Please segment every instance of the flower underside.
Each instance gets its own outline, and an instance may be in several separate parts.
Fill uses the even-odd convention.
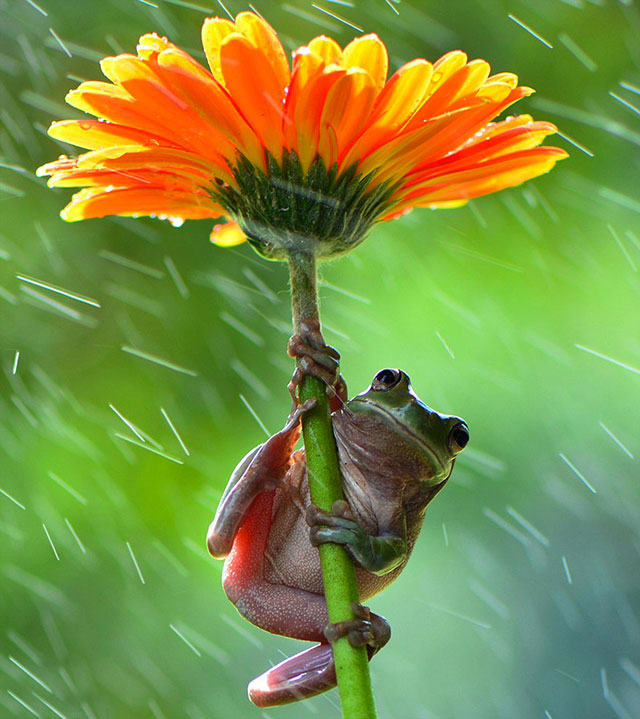
[[[416,207],[457,207],[476,197],[514,186],[548,171],[567,152],[540,143],[557,129],[553,124],[522,115],[494,121],[508,106],[532,93],[511,72],[492,75],[485,60],[469,61],[462,51],[449,52],[433,64],[420,58],[403,65],[389,78],[386,46],[373,34],[356,38],[344,48],[322,35],[294,52],[291,66],[274,30],[256,14],[244,11],[234,21],[211,17],[204,22],[202,35],[209,71],[165,38],[152,34],[142,36],[135,55],[124,54],[104,59],[100,65],[109,82],[85,82],[67,95],[68,103],[98,119],[56,121],[48,132],[55,138],[88,150],[75,158],[62,157],[38,169],[38,175],[50,175],[50,186],[81,187],[61,214],[68,221],[111,215],[147,215],[175,219],[218,219],[211,240],[226,247],[247,240],[265,256],[282,260],[290,250],[306,250],[324,258],[344,253],[360,242],[375,222],[393,219]]]
[[[356,164],[339,174],[337,164],[327,170],[324,160],[318,155],[305,174],[295,151],[286,150],[278,163],[271,155],[267,155],[267,172],[258,169],[244,156],[240,157],[233,171],[236,185],[221,184],[215,193],[219,202],[237,222],[254,249],[268,259],[285,259],[293,251],[311,253],[320,259],[337,256],[349,251],[363,240],[371,227],[388,206],[394,188],[385,182],[370,191],[369,186],[372,176],[358,176]]]

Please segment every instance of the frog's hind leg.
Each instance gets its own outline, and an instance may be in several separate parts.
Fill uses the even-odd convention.
[[[326,642],[323,630],[328,621],[326,605],[323,595],[267,580],[266,575],[269,560],[267,556],[271,528],[273,504],[276,490],[263,492],[255,498],[234,538],[232,549],[226,558],[222,577],[223,587],[229,599],[248,621],[272,633],[303,640]]]
[[[249,697],[254,704],[260,707],[276,706],[315,696],[336,686],[336,677],[332,646],[326,640],[283,661],[255,679],[249,685]],[[367,608],[358,606],[363,620],[351,620],[325,626],[325,633],[332,641],[341,636],[348,636],[351,643],[358,647],[366,643],[369,660],[389,640],[390,634],[389,626],[384,618],[369,612]]]
[[[255,498],[235,536],[232,548],[225,562],[222,579],[224,589],[228,597],[242,615],[252,623],[269,632],[298,639],[319,642],[316,646],[286,660],[251,682],[249,689],[250,699],[258,706],[275,706],[311,696],[331,688],[336,684],[332,651],[323,631],[329,621],[324,596],[267,580],[265,574],[269,561],[267,556],[275,491],[263,492]],[[304,463],[297,463],[290,470],[291,475],[304,472]]]
[[[332,648],[328,640],[347,634],[351,643],[372,643],[367,648],[370,657],[389,640],[389,626],[382,617],[372,614],[358,628],[356,619],[334,625],[329,624],[324,596],[281,584],[272,583],[265,578],[264,573],[275,491],[261,493],[254,501],[237,534],[223,571],[223,586],[228,597],[242,615],[252,623],[269,632],[298,639],[319,642],[315,646],[285,660],[252,681],[249,686],[249,697],[254,704],[261,707],[276,706],[316,695],[336,686],[336,679]]]
[[[268,707],[281,705],[307,698],[323,692],[336,686],[336,676],[331,645],[324,642],[285,660],[250,682],[248,690],[250,700],[258,707]]]
[[[330,689],[336,685],[335,669],[331,642],[341,636],[348,635],[350,643],[359,645],[368,644],[367,649],[370,657],[389,640],[390,633],[388,625],[383,618],[372,614],[359,614],[363,619],[329,624],[325,599],[323,595],[267,580],[264,573],[269,561],[267,553],[275,491],[262,493],[255,499],[235,539],[232,550],[226,560],[223,575],[223,585],[228,597],[242,615],[252,623],[269,632],[298,639],[318,642],[316,645],[285,660],[252,681],[249,686],[249,697],[254,704],[261,707],[275,706],[310,697]]]

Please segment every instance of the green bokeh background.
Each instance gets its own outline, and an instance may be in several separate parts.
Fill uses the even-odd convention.
[[[432,406],[467,419],[473,438],[449,485],[430,509],[415,553],[401,579],[370,604],[393,624],[393,640],[371,665],[381,717],[562,719],[640,716],[640,455],[639,114],[608,94],[640,106],[640,17],[637,3],[577,0],[509,3],[460,0],[396,3],[357,1],[319,4],[386,40],[394,67],[418,55],[432,59],[455,47],[489,60],[496,71],[511,70],[539,92],[517,108],[558,123],[563,132],[589,148],[593,158],[559,138],[572,155],[548,176],[454,211],[421,211],[376,229],[354,255],[323,267],[322,307],[327,339],[343,352],[343,371],[353,393],[363,390],[380,367],[399,366],[410,373],[417,393]],[[80,79],[99,79],[98,58],[132,48],[141,33],[157,30],[203,59],[198,36],[205,12],[170,2],[38,0],[47,17],[25,0],[0,0],[0,558],[0,716],[95,718],[339,717],[337,693],[263,713],[246,700],[247,681],[303,644],[267,634],[241,620],[220,589],[221,566],[205,552],[204,536],[227,478],[239,457],[265,437],[241,396],[273,433],[289,411],[285,386],[293,366],[284,351],[290,325],[286,269],[259,259],[248,247],[222,251],[208,243],[209,222],[190,222],[178,230],[161,221],[107,219],[66,226],[57,215],[71,193],[47,190],[32,170],[65,150],[44,135],[50,120],[75,115],[63,105],[64,93]],[[300,0],[281,3],[258,0],[256,6],[279,31],[289,50],[324,31],[346,44],[357,32]],[[135,436],[111,409],[110,403],[182,465],[133,445],[115,435]],[[41,279],[98,300],[99,309],[19,281],[19,273]],[[191,371],[188,375],[128,354],[122,346],[153,353]],[[507,17],[511,12],[554,45],[550,50]],[[165,409],[190,451],[186,457],[160,410]],[[223,14],[213,0],[195,0],[211,14]],[[49,28],[63,40],[73,57],[64,54]],[[624,363],[618,366],[580,347]],[[227,0],[233,14],[245,5]]]

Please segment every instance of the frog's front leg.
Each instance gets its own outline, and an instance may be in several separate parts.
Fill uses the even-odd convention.
[[[296,391],[304,376],[314,376],[322,380],[327,385],[329,397],[330,408],[332,412],[341,408],[347,401],[347,389],[346,384],[339,370],[340,355],[336,349],[325,344],[318,319],[310,319],[300,323],[299,332],[291,337],[288,344],[288,355],[298,359],[298,363],[288,387],[295,405],[296,399]]]
[[[295,408],[283,429],[271,437],[263,444],[253,449],[242,459],[233,472],[220,500],[214,519],[209,528],[207,536],[207,547],[214,558],[225,558],[231,549],[235,536],[255,498],[261,493],[273,489],[281,485],[292,462],[291,457],[300,436],[300,415],[315,405],[314,398]]]
[[[332,513],[325,512],[314,505],[308,506],[306,518],[310,528],[310,541],[315,546],[326,542],[342,544],[350,555],[361,567],[376,575],[384,575],[396,568],[406,559],[408,550],[406,539],[398,534],[389,532],[374,536],[367,534],[355,520],[346,501],[340,500],[333,503]],[[403,530],[402,535],[407,535]]]

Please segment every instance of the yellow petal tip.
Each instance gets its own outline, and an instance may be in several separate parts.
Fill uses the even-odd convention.
[[[236,246],[246,241],[246,237],[236,222],[229,222],[215,225],[210,235],[211,242],[221,247],[229,247]]]

